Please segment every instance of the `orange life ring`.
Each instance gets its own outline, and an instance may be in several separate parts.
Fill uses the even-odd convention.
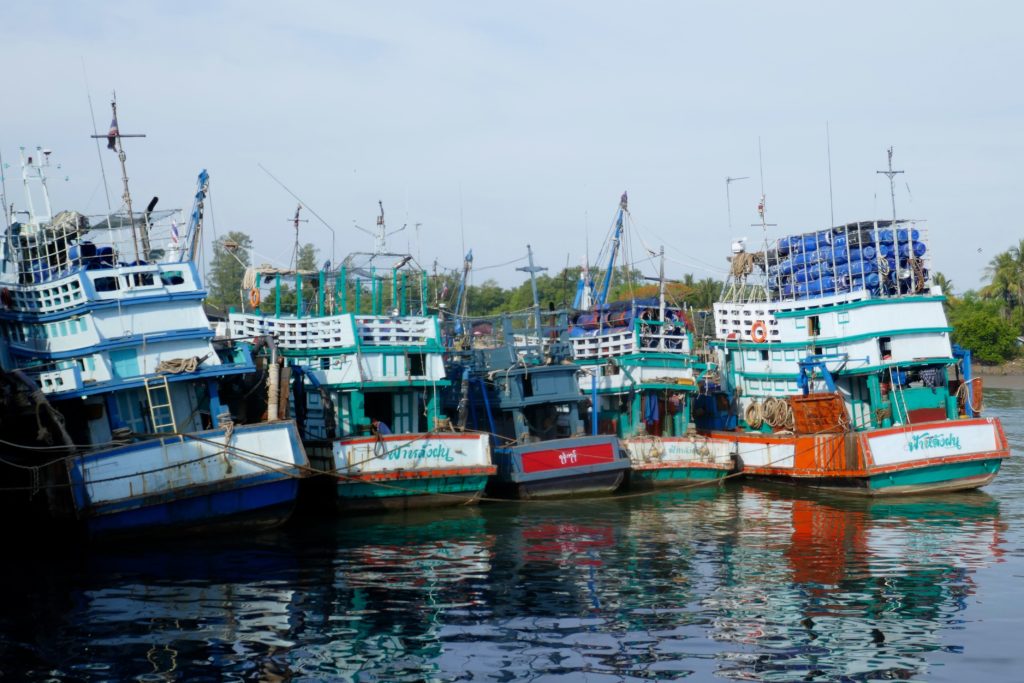
[[[754,322],[751,328],[750,335],[752,340],[757,343],[763,343],[767,341],[768,337],[767,325],[764,321],[760,320]]]
[[[0,300],[6,308],[11,308],[13,305],[13,297],[10,290],[7,287],[0,289]]]
[[[260,293],[258,288],[254,287],[249,290],[249,301],[250,305],[254,308],[258,307],[260,303]]]

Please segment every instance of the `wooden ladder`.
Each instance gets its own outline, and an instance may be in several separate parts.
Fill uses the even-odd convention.
[[[176,423],[166,375],[152,378],[147,377],[144,381],[147,395],[152,428],[155,433],[166,432],[177,432]]]

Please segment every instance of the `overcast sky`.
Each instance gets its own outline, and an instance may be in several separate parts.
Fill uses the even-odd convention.
[[[105,206],[87,99],[86,74],[101,133],[109,123],[109,95],[116,88],[122,132],[146,132],[144,141],[127,141],[132,192],[140,204],[159,194],[162,208],[189,207],[196,173],[206,167],[211,174],[212,229],[246,231],[256,240],[257,261],[288,261],[295,200],[256,166],[260,162],[337,231],[337,255],[372,248],[372,239],[352,226],[372,227],[382,199],[390,227],[411,226],[388,244],[452,268],[461,262],[463,235],[480,268],[517,259],[531,242],[538,262],[554,270],[581,261],[588,237],[592,255],[603,241],[623,189],[644,243],[667,247],[669,275],[723,276],[731,237],[760,238],[756,210],[760,192],[759,137],[769,220],[777,234],[822,228],[830,222],[825,123],[830,127],[835,222],[890,216],[889,182],[877,173],[894,145],[899,215],[927,219],[935,269],[945,272],[960,290],[978,286],[988,259],[1021,238],[1024,88],[1023,3],[909,2],[377,2],[6,2],[0,3],[0,34],[5,54],[0,134],[10,200],[23,204],[15,167],[18,146],[52,148],[63,169],[52,187],[55,207],[102,214]],[[330,256],[330,231],[314,219],[302,226],[302,237]],[[477,272],[508,285],[522,278],[512,265]],[[725,177],[751,176],[731,185],[733,229],[728,229]],[[116,181],[113,153],[103,151],[109,177]]]

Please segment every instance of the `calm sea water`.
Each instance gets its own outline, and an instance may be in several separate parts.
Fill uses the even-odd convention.
[[[1024,390],[987,390],[988,412],[1002,417],[1016,455],[984,492],[875,502],[796,494],[793,490],[730,485],[723,489],[662,493],[627,500],[491,505],[453,512],[310,522],[255,537],[94,550],[9,547],[0,570],[0,681],[84,680],[623,681],[671,680],[865,681],[869,680],[1020,681],[1024,667],[1024,441]]]

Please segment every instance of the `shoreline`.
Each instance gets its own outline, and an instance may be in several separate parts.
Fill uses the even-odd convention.
[[[1024,359],[1016,359],[997,365],[984,365],[980,363],[975,363],[972,369],[975,375],[987,378],[994,377],[1024,377]]]

